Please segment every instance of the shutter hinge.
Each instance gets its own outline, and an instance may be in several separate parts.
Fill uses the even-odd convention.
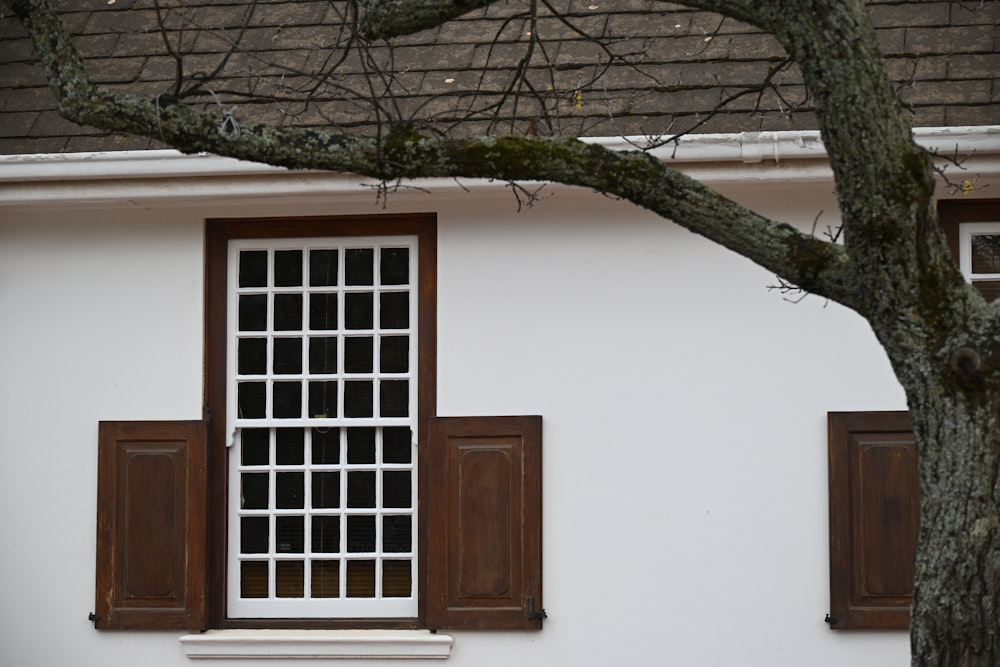
[[[838,623],[840,620],[828,613],[825,616],[824,622],[830,625],[833,630],[832,626]]]
[[[88,616],[88,620],[94,623],[95,630],[97,629],[97,625],[101,618],[97,613],[91,612]]]
[[[527,596],[526,600],[528,608],[528,618],[532,620],[538,620],[540,621],[548,618],[547,614],[544,608],[543,608],[536,612],[534,606],[535,603],[534,596]]]

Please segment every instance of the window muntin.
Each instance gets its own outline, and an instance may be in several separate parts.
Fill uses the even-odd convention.
[[[960,268],[965,278],[978,288],[989,302],[1000,296],[1000,221],[997,222],[968,222],[959,224],[959,252]]]
[[[416,498],[417,238],[393,236],[329,239],[232,240],[229,245],[228,432],[233,434],[229,472],[228,616],[235,618],[328,617],[413,617],[417,615]]]

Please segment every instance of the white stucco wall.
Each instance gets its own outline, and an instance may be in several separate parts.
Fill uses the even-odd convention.
[[[468,194],[454,189],[435,194],[396,194],[384,211],[436,211],[439,217],[439,415],[540,414],[544,417],[544,590],[549,619],[540,633],[453,633],[452,667],[528,665],[881,666],[908,664],[907,633],[832,632],[822,620],[828,609],[826,411],[905,409],[903,396],[867,325],[856,315],[813,296],[795,305],[765,288],[774,278],[747,261],[622,202],[566,189],[519,213],[508,191]],[[176,633],[95,632],[86,615],[93,609],[97,422],[103,419],[199,419],[202,394],[203,221],[206,217],[379,213],[372,193],[276,200],[169,200],[62,208],[46,205],[0,208],[0,369],[0,450],[4,461],[0,498],[6,537],[0,550],[0,663],[11,667],[81,665],[165,667],[187,664]],[[729,194],[763,212],[808,228],[821,209],[820,226],[836,223],[830,184],[771,184],[729,186]]]

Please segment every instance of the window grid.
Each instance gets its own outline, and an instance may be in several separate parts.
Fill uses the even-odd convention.
[[[987,299],[992,301],[1000,295],[1000,221],[996,222],[977,222],[963,223],[959,225],[959,259],[960,269],[966,279],[980,290]]]
[[[353,239],[338,243],[330,240],[232,241],[230,245],[230,372],[229,423],[233,438],[230,460],[229,616],[234,617],[415,617],[417,600],[415,423],[416,407],[416,240],[407,236],[380,239]],[[336,280],[316,280],[310,273],[313,250],[337,257]],[[289,433],[300,433],[300,458],[282,462],[279,439]],[[352,461],[352,434],[371,438],[373,451],[361,462]],[[328,441],[336,438],[337,461],[316,456],[316,440]],[[265,273],[249,280],[240,273],[243,256]],[[382,259],[405,263],[405,277],[390,265],[386,285]],[[364,256],[370,255],[370,280],[349,275],[351,268],[366,273]],[[337,308],[312,307],[313,294],[329,306],[332,294]],[[298,278],[286,274],[298,255],[301,272]],[[336,401],[317,397],[317,389],[336,391]],[[324,485],[336,485],[337,503],[325,495]],[[315,359],[311,350],[314,339],[324,339]],[[260,461],[260,438],[266,438],[266,460]],[[244,385],[253,385],[254,397],[242,393]],[[335,369],[329,365],[331,351],[336,357]],[[249,447],[257,458],[246,460]],[[336,405],[334,415],[322,410]],[[385,449],[391,439],[392,456]],[[319,311],[320,322],[311,319]]]

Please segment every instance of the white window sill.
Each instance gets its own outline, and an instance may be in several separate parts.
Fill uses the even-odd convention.
[[[453,640],[451,636],[433,633],[424,630],[211,630],[201,634],[184,635],[180,639],[187,657],[194,659],[301,658],[357,659],[362,658],[405,658],[444,659],[449,657]]]

